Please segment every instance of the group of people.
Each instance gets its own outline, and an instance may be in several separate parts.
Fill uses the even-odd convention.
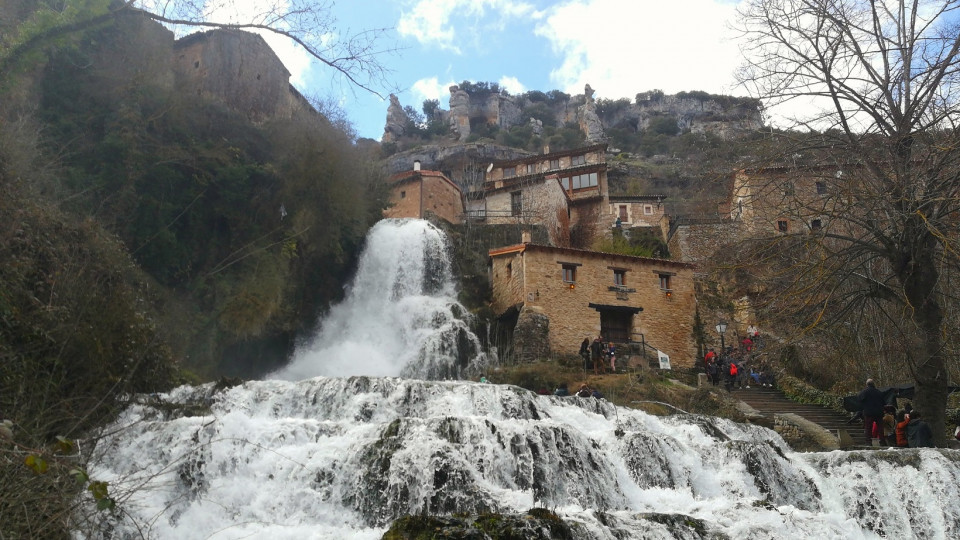
[[[709,348],[704,357],[704,370],[713,385],[719,385],[722,379],[728,392],[734,388],[750,388],[751,385],[771,387],[775,384],[772,372],[764,359],[755,360],[753,356],[755,341],[746,336],[740,346],[736,348],[729,346],[718,355],[713,348]]]
[[[601,400],[604,396],[599,390],[589,387],[586,383],[582,383],[577,391],[574,395],[578,397],[593,397]],[[566,383],[561,383],[554,392],[554,396],[566,397],[571,395],[568,387]]]
[[[605,343],[600,335],[591,342],[589,338],[585,338],[581,344],[579,354],[583,360],[585,371],[593,370],[596,375],[606,374],[608,366],[611,373],[616,373],[616,346],[612,341]]]
[[[876,439],[881,446],[913,447],[933,447],[933,434],[931,428],[922,418],[921,412],[913,409],[910,404],[906,404],[904,408],[898,411],[894,405],[887,403],[883,392],[878,389],[873,379],[867,379],[865,387],[858,396],[862,408],[859,414],[863,418],[864,434],[867,440]]]

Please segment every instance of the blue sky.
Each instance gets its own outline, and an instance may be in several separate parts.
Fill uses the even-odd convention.
[[[496,82],[512,93],[558,89],[570,94],[580,94],[588,82],[599,98],[633,98],[637,92],[658,88],[670,94],[690,89],[745,96],[746,92],[734,85],[733,73],[739,62],[739,50],[728,27],[735,14],[737,0],[340,0],[331,6],[337,32],[347,34],[370,28],[390,28],[384,45],[394,45],[401,50],[382,57],[401,103],[420,109],[424,99],[438,99],[442,108],[448,108],[448,87],[463,80]],[[330,99],[342,106],[360,136],[381,139],[388,101],[361,90],[350,88],[289,43],[268,39],[292,74],[292,83],[305,95]],[[382,88],[385,97],[391,88]]]

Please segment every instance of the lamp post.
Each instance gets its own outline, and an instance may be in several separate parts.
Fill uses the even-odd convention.
[[[724,338],[724,334],[727,328],[727,322],[722,320],[721,319],[715,327],[716,331],[720,334],[721,340],[721,354],[725,354]]]

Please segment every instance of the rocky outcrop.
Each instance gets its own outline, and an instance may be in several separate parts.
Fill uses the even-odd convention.
[[[577,108],[577,120],[581,130],[584,134],[587,142],[596,142],[604,139],[604,129],[601,121],[598,115],[595,101],[593,97],[594,91],[589,84],[585,85],[584,104]]]
[[[583,94],[545,101],[545,94],[530,92],[517,96],[512,96],[502,91],[477,91],[471,94],[456,84],[450,87],[450,111],[438,109],[436,114],[447,122],[457,141],[466,141],[477,124],[495,125],[503,129],[530,124],[536,132],[542,133],[543,122],[524,114],[525,110],[532,107],[542,108],[545,102],[555,125],[562,126],[573,123],[579,126],[588,142],[604,140],[606,131],[614,127],[642,131],[648,128],[653,119],[665,117],[675,120],[679,132],[709,133],[728,139],[762,128],[761,104],[755,99],[713,95],[702,92],[682,92],[676,95],[665,95],[661,92],[649,92],[638,94],[634,103],[627,100],[594,100],[594,89],[587,83]],[[388,110],[387,133],[395,110],[392,102]]]
[[[405,133],[407,120],[406,115],[396,95],[390,94],[389,98],[390,102],[388,109],[386,124],[382,138],[382,142],[387,143],[394,142]]]
[[[549,335],[549,327],[550,319],[538,308],[524,306],[520,312],[513,336],[513,349],[515,360],[519,362],[531,362],[548,358],[550,354]]]

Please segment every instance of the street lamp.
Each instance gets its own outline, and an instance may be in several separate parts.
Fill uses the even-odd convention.
[[[724,341],[724,334],[727,328],[727,322],[720,320],[715,327],[716,331],[720,334],[721,340],[721,354],[724,354],[725,350]]]

